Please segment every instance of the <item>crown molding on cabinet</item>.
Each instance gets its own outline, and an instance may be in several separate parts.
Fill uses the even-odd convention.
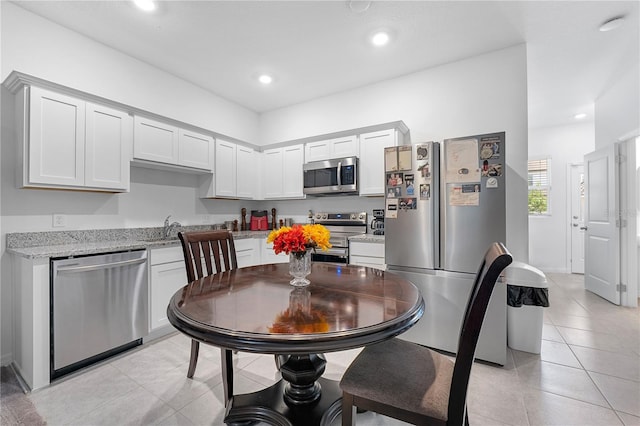
[[[338,138],[342,138],[347,136],[356,135],[390,129],[396,129],[404,135],[406,143],[410,143],[410,134],[409,129],[405,123],[401,120],[388,122],[351,129],[324,134],[317,135],[291,140],[281,142],[262,146],[262,150],[266,149],[277,148],[298,144],[300,144]]]
[[[209,135],[215,138],[221,138],[257,150],[261,148],[251,143],[241,140],[207,129],[167,117],[159,115],[155,113],[118,102],[76,89],[46,80],[24,73],[14,70],[8,76],[2,84],[13,94],[17,93],[20,88],[25,85],[32,85],[91,102],[103,105],[126,112],[130,115],[135,115],[142,116],[167,123],[177,127],[182,128]]]
[[[400,120],[366,126],[296,139],[260,146],[200,127],[147,111],[76,89],[58,84],[47,80],[14,70],[8,76],[2,84],[14,95],[23,85],[32,85],[107,106],[124,111],[132,115],[142,116],[170,124],[179,127],[210,135],[216,139],[220,138],[252,149],[261,153],[265,150],[330,139],[395,128],[404,135],[404,139],[410,143],[410,134],[409,129],[404,122]]]

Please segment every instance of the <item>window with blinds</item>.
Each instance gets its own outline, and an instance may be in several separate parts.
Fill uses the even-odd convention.
[[[528,206],[529,214],[550,214],[549,204],[550,184],[550,158],[543,158],[545,159],[532,160],[528,160]]]

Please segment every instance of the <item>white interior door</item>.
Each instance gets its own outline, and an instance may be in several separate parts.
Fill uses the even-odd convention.
[[[585,264],[584,260],[585,252],[585,219],[584,215],[585,209],[585,203],[584,166],[581,164],[571,165],[570,187],[571,211],[571,273],[575,273],[584,274],[584,270]]]
[[[620,282],[620,244],[619,221],[619,183],[618,144],[610,146],[588,154],[584,157],[585,177],[585,220],[586,224],[585,243],[585,288],[615,304],[620,304],[620,292],[618,286]]]

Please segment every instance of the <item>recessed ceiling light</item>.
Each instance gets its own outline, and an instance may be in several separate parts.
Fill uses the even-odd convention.
[[[134,4],[143,11],[150,12],[156,9],[156,5],[154,0],[133,0]]]
[[[574,116],[574,117],[576,120],[580,120],[586,118],[587,114],[585,113],[579,113]]]
[[[267,74],[263,74],[258,77],[258,81],[263,84],[266,85],[268,85],[272,83],[273,81],[273,77]]]
[[[619,28],[624,22],[624,16],[619,16],[613,18],[606,21],[599,27],[599,31],[604,32],[610,31]]]
[[[382,46],[386,45],[390,41],[390,37],[388,33],[384,31],[379,31],[374,34],[371,39],[372,44],[376,46]]]
[[[371,5],[371,1],[361,0],[352,0],[350,1],[349,2],[349,7],[353,13],[362,13],[367,11]]]

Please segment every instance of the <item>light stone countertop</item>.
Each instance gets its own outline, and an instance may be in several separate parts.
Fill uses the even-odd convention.
[[[180,242],[176,235],[166,239],[161,238],[159,234],[153,233],[154,228],[140,228],[123,230],[69,231],[11,234],[7,234],[7,252],[16,255],[29,259],[76,256],[106,253],[118,251],[160,248],[164,247],[179,246]],[[266,238],[270,231],[239,231],[233,233],[235,240],[250,238]],[[108,240],[108,236],[116,237]]]
[[[364,234],[360,235],[349,237],[349,241],[352,242],[357,242],[378,243],[382,243],[382,245],[385,241],[385,236],[383,235]]]
[[[166,247],[179,246],[180,244],[176,234],[167,239],[161,237],[161,228],[132,228],[130,229],[100,230],[68,231],[61,231],[7,234],[7,252],[16,255],[29,259],[76,256],[106,253],[118,251],[161,248]],[[372,243],[385,243],[384,235],[363,234],[349,238],[349,241]],[[233,233],[235,240],[250,238],[266,238],[270,231],[239,231]],[[198,226],[196,227],[184,227],[183,230],[206,230],[211,228]]]

